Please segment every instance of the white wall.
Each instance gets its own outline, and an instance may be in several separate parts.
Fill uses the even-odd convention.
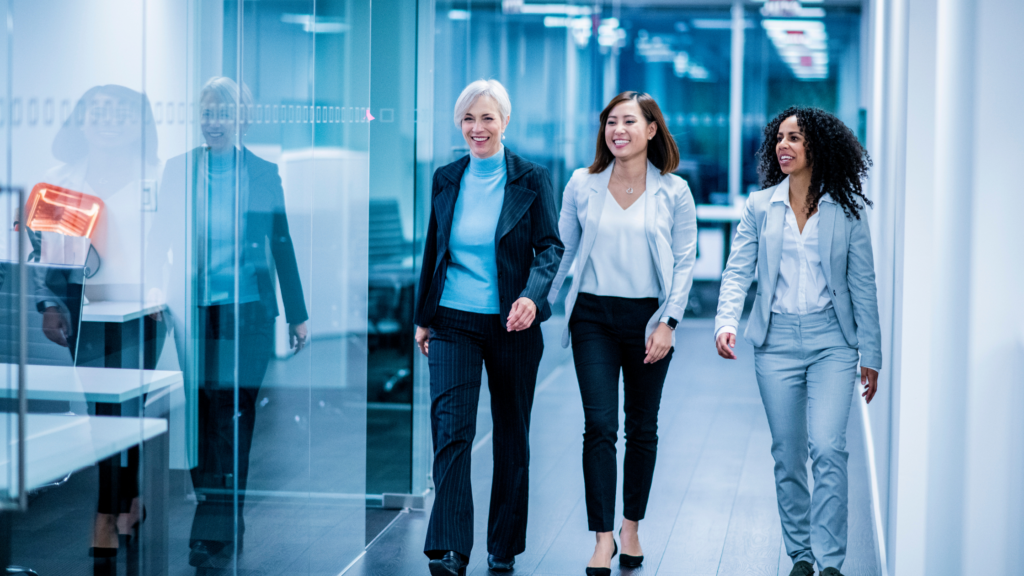
[[[1024,510],[1019,481],[1024,462],[1024,386],[1024,289],[1024,228],[1017,220],[1024,211],[1024,199],[1019,190],[1019,165],[1024,153],[1024,120],[1019,109],[1024,100],[1024,39],[1019,29],[1024,20],[1024,4],[1016,0],[908,0],[906,147],[896,152],[905,154],[905,177],[895,243],[899,295],[894,311],[897,324],[898,397],[896,403],[899,426],[894,447],[898,462],[891,474],[896,511],[892,569],[901,576],[1020,572],[1024,539]]]

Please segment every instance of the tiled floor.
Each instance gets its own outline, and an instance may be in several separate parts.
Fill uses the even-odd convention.
[[[787,575],[792,565],[784,553],[774,491],[770,435],[753,374],[753,349],[741,343],[738,362],[721,361],[713,352],[711,320],[686,320],[679,329],[676,354],[665,388],[660,420],[658,466],[646,519],[640,525],[646,560],[642,568],[631,571],[635,575]],[[548,346],[532,420],[530,521],[526,552],[517,558],[515,574],[580,576],[592,552],[594,538],[587,530],[580,452],[583,424],[579,394],[569,353],[557,347],[557,325],[544,328]],[[871,523],[869,492],[859,407],[853,406],[848,433],[850,487],[849,552],[842,572],[848,576],[875,576],[879,571]],[[422,548],[428,511],[413,511],[403,515],[346,575],[402,576],[427,574]],[[477,449],[474,453],[473,484],[476,506],[476,544],[467,575],[486,575],[486,516],[492,460],[486,435],[490,427],[487,397],[482,395]],[[621,467],[622,441],[618,447]]]

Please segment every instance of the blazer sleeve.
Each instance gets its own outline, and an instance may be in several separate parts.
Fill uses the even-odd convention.
[[[869,226],[865,218],[849,220],[852,224],[847,271],[847,276],[852,302],[862,366],[880,371],[882,366],[882,358],[879,315],[877,303],[877,291]]]
[[[531,227],[531,239],[534,255],[526,285],[520,295],[531,299],[539,311],[543,309],[557,272],[563,255],[564,247],[559,237],[554,202],[554,194],[550,176],[545,168],[538,166],[534,170],[533,183],[537,192],[537,197],[530,207]]]
[[[724,327],[737,329],[746,296],[751,284],[756,270],[759,245],[759,233],[754,210],[754,195],[752,194],[746,202],[743,214],[737,228],[726,267],[723,273],[715,324],[715,335]]]
[[[416,326],[425,327],[422,323],[422,315],[434,276],[437,253],[437,221],[432,202],[431,207],[429,221],[424,243],[424,249],[421,264],[421,272],[417,290],[416,302],[413,321]],[[438,176],[435,171],[432,183],[431,199],[438,193]]]
[[[679,321],[683,317],[693,279],[693,270],[696,258],[697,228],[695,204],[687,183],[682,180],[674,212],[672,236],[673,270],[669,297],[664,314]]]
[[[265,176],[270,182],[268,187],[274,195],[272,230],[270,245],[277,273],[287,321],[290,324],[299,324],[308,320],[308,316],[293,244],[290,234],[289,227],[284,201],[284,194],[280,176],[275,166],[273,170]]]
[[[582,226],[580,225],[576,201],[576,180],[574,176],[567,184],[563,193],[562,206],[558,224],[559,234],[564,246],[564,252],[558,269],[548,294],[548,302],[553,304],[566,278],[574,260],[578,249],[582,233]]]

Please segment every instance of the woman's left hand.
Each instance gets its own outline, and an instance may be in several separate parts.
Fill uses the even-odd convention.
[[[307,327],[305,322],[297,324],[289,324],[289,342],[292,349],[297,353],[303,349],[306,344],[308,335]]]
[[[529,298],[525,297],[521,297],[513,303],[507,322],[507,329],[509,332],[525,330],[531,326],[536,316],[537,308],[536,304]]]
[[[657,328],[649,338],[646,345],[646,356],[644,360],[644,364],[652,364],[661,360],[667,355],[672,346],[672,329],[668,327],[665,323],[659,323]]]
[[[866,403],[870,403],[876,393],[877,389],[878,372],[871,368],[861,367],[861,383],[864,388],[862,395],[865,399]]]

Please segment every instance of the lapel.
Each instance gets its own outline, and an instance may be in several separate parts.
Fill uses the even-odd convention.
[[[662,193],[661,188],[662,179],[659,170],[648,160],[646,178],[645,195],[649,195],[645,201],[645,231],[657,274],[663,285],[663,291],[667,293],[666,279],[662,275],[661,263],[657,240],[657,212],[659,204],[658,197]]]
[[[585,263],[595,241],[598,227],[605,200],[608,195],[608,185],[614,165],[614,160],[605,170],[588,178],[590,186],[588,191],[586,221],[583,227],[583,236],[579,253],[583,258],[579,261]]]
[[[438,248],[437,252],[439,256],[445,254],[451,230],[455,205],[458,197],[460,185],[463,174],[469,163],[468,155],[439,169],[438,173],[442,180],[442,187],[433,198],[433,207],[437,221],[438,243]]]
[[[784,223],[787,208],[785,202],[773,202],[769,199],[769,204],[766,225],[764,235],[766,242],[769,286],[767,294],[773,294],[775,289],[780,266]],[[788,179],[777,186],[785,186],[788,195]]]
[[[505,189],[501,211],[496,228],[495,240],[497,244],[504,235],[511,231],[531,205],[536,197],[537,192],[516,183],[522,176],[532,170],[531,164],[516,155],[506,147],[505,152],[506,168],[507,172]]]
[[[818,243],[819,254],[825,275],[827,285],[832,286],[831,266],[831,262],[830,258],[837,210],[835,204],[831,202],[819,202]]]

